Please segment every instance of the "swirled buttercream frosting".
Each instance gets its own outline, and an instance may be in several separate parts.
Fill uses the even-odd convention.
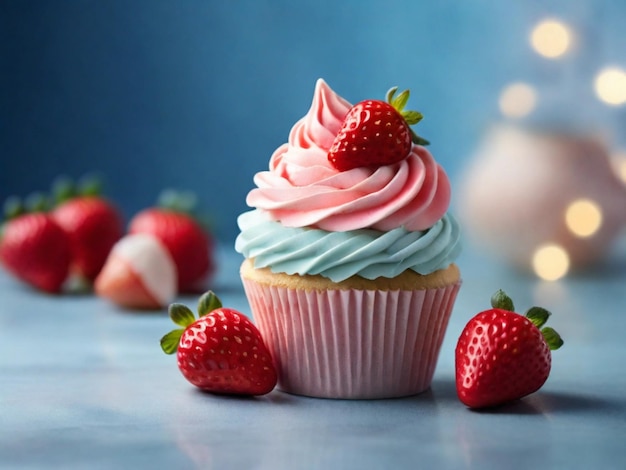
[[[257,187],[248,193],[247,205],[269,212],[270,217],[287,227],[313,227],[329,231],[344,231],[367,228],[385,231],[403,227],[410,231],[424,230],[435,224],[447,211],[450,200],[450,183],[443,169],[423,146],[413,145],[409,156],[398,163],[376,167],[361,167],[339,172],[327,159],[328,151],[351,105],[332,91],[321,78],[316,84],[313,101],[308,113],[293,126],[287,142],[279,147],[271,156],[269,170],[257,173],[253,179]]]
[[[446,214],[426,231],[409,231],[401,227],[384,232],[373,229],[358,229],[350,231],[333,232],[312,228],[286,227],[270,218],[266,211],[254,210],[239,215],[238,222],[241,232],[236,241],[235,249],[246,257],[254,260],[254,266],[258,268],[268,267],[274,272],[283,272],[288,274],[311,275],[319,274],[335,282],[339,282],[354,275],[369,279],[384,277],[393,278],[408,269],[424,275],[449,266],[459,254],[461,249],[459,225],[451,214]]]

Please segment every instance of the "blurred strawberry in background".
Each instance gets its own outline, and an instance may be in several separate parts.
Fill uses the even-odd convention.
[[[68,276],[71,259],[70,240],[68,235],[50,216],[46,211],[48,204],[45,196],[38,194],[31,196],[25,203],[17,198],[11,198],[5,202],[5,215],[6,219],[0,230],[0,260],[5,269],[16,278],[39,290],[50,293],[59,293]]]
[[[178,290],[182,293],[197,293],[205,290],[215,269],[215,263],[213,255],[214,245],[214,240],[208,228],[195,213],[196,203],[196,197],[191,193],[166,190],[161,195],[156,206],[145,209],[134,216],[130,221],[128,232],[132,234],[149,234],[155,236],[169,251],[177,268]]]
[[[56,181],[53,187],[53,193],[56,204],[50,215],[70,236],[72,256],[71,272],[90,283],[94,281],[102,268],[109,253],[114,245],[124,234],[124,224],[122,215],[117,207],[101,195],[102,186],[100,179],[90,176],[81,180],[76,185],[67,178],[61,178]]]
[[[53,183],[51,196],[41,193],[32,194],[24,200],[15,197],[9,199],[5,205],[6,220],[0,233],[0,260],[9,273],[39,290],[54,293],[73,290],[94,289],[96,294],[122,307],[134,309],[155,309],[168,304],[179,293],[193,293],[205,291],[215,270],[214,251],[214,240],[208,225],[196,211],[196,197],[192,192],[163,191],[156,204],[137,213],[130,221],[125,231],[123,214],[114,203],[102,196],[101,178],[86,176],[75,182],[67,177],[60,177]]]

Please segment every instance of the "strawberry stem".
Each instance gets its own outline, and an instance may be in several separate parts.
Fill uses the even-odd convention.
[[[553,328],[549,327],[544,327],[541,332],[550,350],[555,350],[560,348],[564,343],[561,337]]]
[[[77,185],[77,190],[79,195],[84,196],[98,196],[102,194],[103,185],[101,177],[94,174],[89,174],[82,176]]]
[[[170,317],[173,322],[181,327],[173,330],[168,333],[161,338],[160,343],[162,350],[167,354],[172,354],[176,352],[182,336],[186,328],[196,321],[195,315],[186,305],[178,303],[171,303],[168,308],[168,312]],[[198,312],[200,317],[204,316],[217,309],[222,307],[222,303],[215,293],[211,291],[207,291],[198,299]]]
[[[28,213],[39,212],[47,212],[50,208],[50,202],[44,193],[38,192],[33,192],[24,199],[22,199],[16,196],[12,196],[6,199],[3,206],[3,210],[4,220],[7,221]]]
[[[26,208],[26,212],[44,212],[50,209],[51,204],[48,198],[44,193],[38,192],[33,192],[27,196],[24,203]]]
[[[188,191],[184,192],[171,189],[167,189],[162,191],[158,198],[158,206],[172,211],[185,213],[191,215],[196,207],[197,205],[197,198],[194,192]]]
[[[412,138],[413,143],[417,144],[418,145],[424,146],[431,145],[429,141],[419,136],[414,132],[412,128],[409,128]]]
[[[52,188],[52,193],[55,204],[58,205],[71,199],[76,196],[76,189],[73,181],[69,177],[65,176],[61,176],[53,181]]]
[[[386,95],[386,100],[404,119],[409,127],[412,140],[414,144],[425,146],[430,144],[430,142],[416,134],[414,130],[409,126],[416,124],[423,119],[423,115],[416,111],[404,109],[408,101],[411,92],[408,89],[403,91],[395,97],[395,94],[399,88],[396,86],[389,89]]]
[[[547,321],[551,314],[549,311],[541,307],[535,307],[530,308],[525,315],[537,328],[541,328]]]
[[[187,327],[195,321],[195,315],[187,306],[177,303],[172,303],[168,308],[168,312],[171,319],[174,323],[182,327],[171,331],[161,338],[160,343],[162,350],[167,354],[172,354],[177,351],[181,336]]]
[[[168,333],[161,338],[160,343],[162,350],[167,354],[172,354],[176,352],[180,343],[180,339],[184,331],[182,328],[173,330]]]
[[[206,233],[212,233],[212,224],[207,215],[198,211],[197,206],[198,199],[195,193],[191,191],[180,191],[172,189],[165,189],[160,194],[157,201],[157,206],[163,209],[184,214],[194,219]]]
[[[5,220],[9,220],[19,216],[27,212],[22,201],[18,196],[12,196],[7,198],[4,204],[3,211]]]
[[[204,316],[217,309],[222,307],[221,301],[213,291],[208,291],[202,295],[199,299],[198,304],[198,313],[200,317]]]
[[[546,343],[550,350],[555,350],[560,348],[564,343],[564,342],[558,333],[551,327],[542,327],[547,321],[551,315],[549,311],[541,307],[534,306],[527,310],[525,317],[529,320],[539,329],[543,336]],[[503,290],[499,289],[491,298],[491,304],[493,308],[495,308],[514,312],[514,305],[512,300]]]
[[[86,174],[81,177],[76,184],[70,177],[63,175],[56,178],[52,185],[51,191],[53,199],[55,205],[59,205],[67,201],[77,197],[95,197],[102,194],[102,178],[94,174]]]
[[[503,290],[499,289],[491,298],[491,304],[493,308],[496,308],[509,311],[514,312],[515,310],[514,304],[512,300]]]
[[[390,89],[387,93],[386,100],[387,98],[388,103],[392,105],[398,112],[402,113],[408,101],[410,94],[409,90],[405,90],[401,92],[398,96],[394,97],[396,91],[397,91],[398,87],[396,86]]]
[[[190,325],[195,321],[195,317],[193,312],[186,306],[182,304],[176,303],[172,303],[168,309],[169,315],[172,321],[176,324],[184,328]]]

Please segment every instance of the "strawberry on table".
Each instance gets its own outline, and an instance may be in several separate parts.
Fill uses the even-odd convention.
[[[557,350],[563,343],[561,338],[552,328],[543,326],[551,313],[540,307],[533,307],[526,312],[525,316],[514,312],[513,301],[500,289],[492,298],[492,308],[482,312],[473,317],[465,327],[458,341],[455,354],[457,394],[462,403],[472,408],[481,408],[497,406],[526,396],[540,389],[548,378],[551,368],[551,350]]]
[[[331,164],[339,171],[345,171],[359,167],[389,165],[405,159],[410,153],[413,143],[425,146],[429,143],[413,132],[409,125],[418,123],[422,119],[422,115],[418,112],[404,109],[409,97],[409,90],[405,90],[395,97],[397,86],[388,91],[386,101],[369,99],[357,103],[349,110],[335,139],[328,153],[328,158]]]
[[[173,300],[177,293],[177,277],[176,268],[169,252],[159,240],[149,234],[131,234],[123,237],[114,245],[103,267],[95,281],[94,288],[97,295],[121,307],[130,309],[151,310],[161,309]]]
[[[141,211],[132,218],[129,224],[129,234],[142,233],[151,234],[160,240],[170,252],[177,268],[178,274],[178,290],[182,293],[196,293],[205,290],[207,282],[214,271],[213,248],[214,241],[210,233],[192,214],[195,199],[189,195],[167,191],[162,194],[158,205]]]
[[[3,224],[0,234],[0,261],[10,273],[36,289],[50,293],[59,293],[68,276],[71,256],[70,251],[70,241],[65,231],[46,213],[38,209],[34,212],[26,213],[21,203],[15,202],[7,211],[7,221]]]
[[[72,256],[72,272],[81,278],[90,282],[94,281],[102,268],[109,253],[114,244],[121,238],[124,232],[123,219],[117,207],[100,195],[100,183],[95,179],[85,179],[76,189],[72,183],[65,179],[59,179],[54,188],[57,198],[58,204],[51,213],[52,218],[69,234],[71,240]]]
[[[256,326],[243,314],[235,310],[223,307],[220,301],[214,293],[210,291],[201,296],[198,303],[199,318],[187,307],[181,304],[171,304],[169,308],[170,318],[182,328],[173,330],[161,339],[161,347],[166,354],[177,353],[178,367],[185,378],[195,386],[207,391],[220,394],[251,395],[263,395],[273,390],[277,381],[277,374],[271,357]]]

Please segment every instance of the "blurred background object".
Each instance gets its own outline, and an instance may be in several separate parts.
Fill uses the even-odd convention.
[[[455,182],[463,183],[478,153],[499,123],[601,141],[609,155],[616,155],[614,168],[624,181],[626,138],[626,32],[626,3],[619,0],[563,0],[503,2],[497,0],[421,2],[407,0],[346,2],[327,0],[292,2],[170,0],[63,0],[2,1],[0,8],[0,199],[47,188],[58,173],[75,177],[95,170],[104,176],[107,192],[122,208],[127,218],[151,203],[164,187],[196,191],[201,206],[211,213],[217,238],[230,245],[237,234],[236,216],[246,209],[245,198],[256,172],[265,169],[271,152],[286,140],[290,127],[308,110],[316,78],[322,77],[340,94],[353,103],[367,97],[382,98],[390,86],[412,89],[411,106],[423,112],[422,130],[432,143],[430,149]],[[458,189],[453,195],[453,211],[465,196]],[[471,224],[467,228],[469,241],[473,236]]]
[[[553,131],[547,129],[533,130],[507,125],[495,126],[485,137],[459,188],[459,209],[462,225],[472,242],[522,270],[535,272],[541,278],[555,280],[567,274],[570,269],[586,269],[603,260],[615,245],[618,236],[626,225],[626,185],[616,175],[606,146],[592,137]]]

